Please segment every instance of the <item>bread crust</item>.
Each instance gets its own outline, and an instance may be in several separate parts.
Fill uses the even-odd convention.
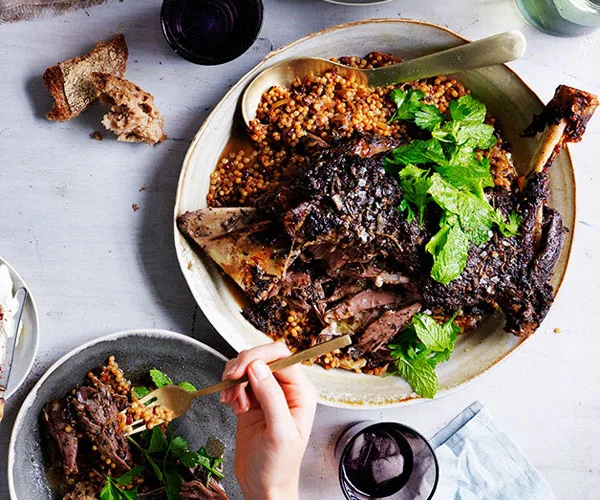
[[[54,99],[54,108],[45,116],[50,120],[66,121],[78,115],[97,99],[98,92],[91,80],[92,73],[99,72],[116,75],[120,77],[124,75],[128,56],[128,48],[123,34],[119,34],[110,40],[98,42],[91,51],[84,55],[71,58],[46,69],[43,75],[44,84]]]

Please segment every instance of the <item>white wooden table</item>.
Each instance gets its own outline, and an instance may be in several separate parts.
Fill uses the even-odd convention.
[[[395,1],[375,7],[342,7],[315,0],[265,0],[265,20],[260,39],[240,59],[218,67],[194,66],[173,54],[159,30],[159,0],[125,0],[58,17],[0,26],[0,253],[26,278],[40,306],[41,340],[37,361],[26,383],[8,405],[8,415],[0,427],[0,499],[7,499],[6,458],[10,427],[19,405],[32,385],[52,362],[74,347],[98,336],[128,328],[157,327],[186,333],[232,356],[232,351],[209,324],[193,300],[178,268],[172,241],[172,210],[180,167],[190,141],[208,113],[233,83],[270,51],[305,34],[343,22],[376,17],[415,17],[442,24],[472,39],[510,29],[522,29],[529,42],[526,56],[512,65],[545,101],[550,98],[556,85],[563,82],[600,94],[600,32],[583,38],[563,39],[547,36],[526,25],[509,0]],[[469,387],[442,400],[399,409],[359,412],[320,407],[303,471],[301,493],[303,499],[341,498],[331,460],[333,435],[350,422],[365,419],[403,421],[430,436],[472,401],[480,399],[553,487],[558,499],[599,499],[600,483],[600,333],[597,326],[600,244],[599,167],[600,118],[595,117],[583,143],[572,148],[578,183],[578,221],[570,268],[559,297],[539,332],[521,351]],[[126,35],[130,53],[127,76],[154,94],[166,120],[167,142],[156,147],[93,141],[88,134],[98,129],[102,110],[96,107],[75,120],[62,124],[49,122],[43,117],[52,104],[40,78],[46,66],[88,50],[96,41],[120,32]]]

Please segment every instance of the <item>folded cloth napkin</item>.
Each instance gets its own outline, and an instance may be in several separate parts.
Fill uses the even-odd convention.
[[[449,500],[552,500],[556,499],[547,483],[507,435],[501,431],[480,402],[475,402],[463,411],[449,424],[435,435],[430,441],[435,450],[440,470],[438,487],[434,499]]]
[[[88,7],[105,2],[107,0],[0,0],[0,22],[5,22],[16,21],[30,18],[36,16],[47,14],[53,14]]]

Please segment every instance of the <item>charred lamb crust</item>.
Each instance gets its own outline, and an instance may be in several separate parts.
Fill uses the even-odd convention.
[[[288,315],[286,309],[286,303],[279,297],[274,297],[245,308],[242,312],[243,316],[254,326],[261,331],[275,336],[285,328],[287,324],[287,319]]]
[[[505,331],[525,336],[534,332],[546,315],[553,301],[553,290],[548,281],[560,254],[566,230],[559,213],[547,207],[543,208],[543,233],[541,246],[536,248],[534,229],[538,211],[548,196],[548,180],[546,174],[539,174],[532,177],[522,196],[513,198],[514,207],[523,217],[518,236],[507,238],[496,232],[486,244],[480,247],[471,246],[466,267],[462,274],[448,285],[442,285],[427,277],[422,284],[424,307],[450,314],[461,308],[466,314],[484,314],[497,306],[504,312],[506,319]]]
[[[297,196],[295,192],[289,184],[282,184],[276,189],[269,190],[259,197],[257,201],[256,208],[268,217],[275,219],[279,217],[281,214],[297,204]]]
[[[565,132],[565,142],[577,142],[581,141],[588,122],[598,105],[598,100],[595,95],[563,85],[560,85],[556,90],[552,99],[540,114],[535,116],[532,122],[523,132],[524,136],[531,137],[544,130],[547,125],[554,125],[559,123],[563,118],[568,123]]]
[[[306,245],[329,243],[337,249],[343,249],[348,262],[367,262],[378,254],[392,258],[408,271],[415,272],[421,268],[422,264],[419,254],[428,239],[428,230],[416,221],[408,224],[397,209],[402,199],[402,193],[396,180],[385,172],[383,165],[383,153],[388,150],[381,145],[382,138],[363,137],[341,143],[329,149],[319,152],[298,169],[291,183],[292,190],[296,193],[299,205],[290,208],[280,219],[289,237],[297,243]],[[367,157],[356,153],[368,150],[367,141],[375,141],[377,154]],[[391,142],[385,142],[388,148],[393,147]]]

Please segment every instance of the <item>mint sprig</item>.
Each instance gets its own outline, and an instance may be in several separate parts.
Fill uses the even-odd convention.
[[[170,377],[169,377],[158,369],[151,369],[149,373],[151,378],[153,382],[156,386],[158,388],[168,385],[172,385],[173,383]]]
[[[415,392],[426,398],[433,398],[438,391],[439,383],[435,369],[438,363],[448,360],[453,349],[460,328],[453,322],[458,312],[446,323],[440,324],[430,316],[422,313],[415,314],[412,320],[411,325],[398,335],[393,343],[389,344],[390,353],[395,362],[395,366],[392,372],[406,380]]]
[[[123,489],[118,486],[127,486],[132,485],[133,477],[141,474],[145,471],[145,466],[137,466],[127,472],[118,478],[114,478],[110,476],[105,476],[106,480],[106,484],[100,492],[100,500],[135,500],[138,495],[138,488],[128,489]]]
[[[432,134],[429,139],[418,139],[394,149],[385,160],[385,167],[388,172],[397,174],[404,198],[398,209],[406,215],[409,224],[417,214],[422,225],[426,207],[432,201],[442,209],[439,232],[427,243],[426,251],[433,256],[432,278],[445,285],[457,278],[463,271],[467,261],[470,244],[481,246],[490,239],[494,226],[506,237],[516,235],[522,218],[513,211],[507,219],[490,205],[483,189],[494,186],[488,159],[477,157],[477,150],[488,150],[496,144],[493,126],[484,123],[487,107],[469,94],[449,103],[449,119],[433,106],[422,102],[424,94],[417,90],[404,91],[396,88],[389,96],[398,108],[391,119],[409,121]]]
[[[167,435],[160,427],[155,427],[150,431],[145,431],[142,436],[143,445],[131,437],[128,438],[144,457],[158,481],[164,484],[168,500],[178,498],[181,484],[184,479],[185,470],[199,466],[206,470],[207,483],[213,475],[219,479],[223,479],[224,475],[218,467],[223,461],[221,457],[212,457],[202,448],[196,452],[190,451],[188,441],[180,436]]]

